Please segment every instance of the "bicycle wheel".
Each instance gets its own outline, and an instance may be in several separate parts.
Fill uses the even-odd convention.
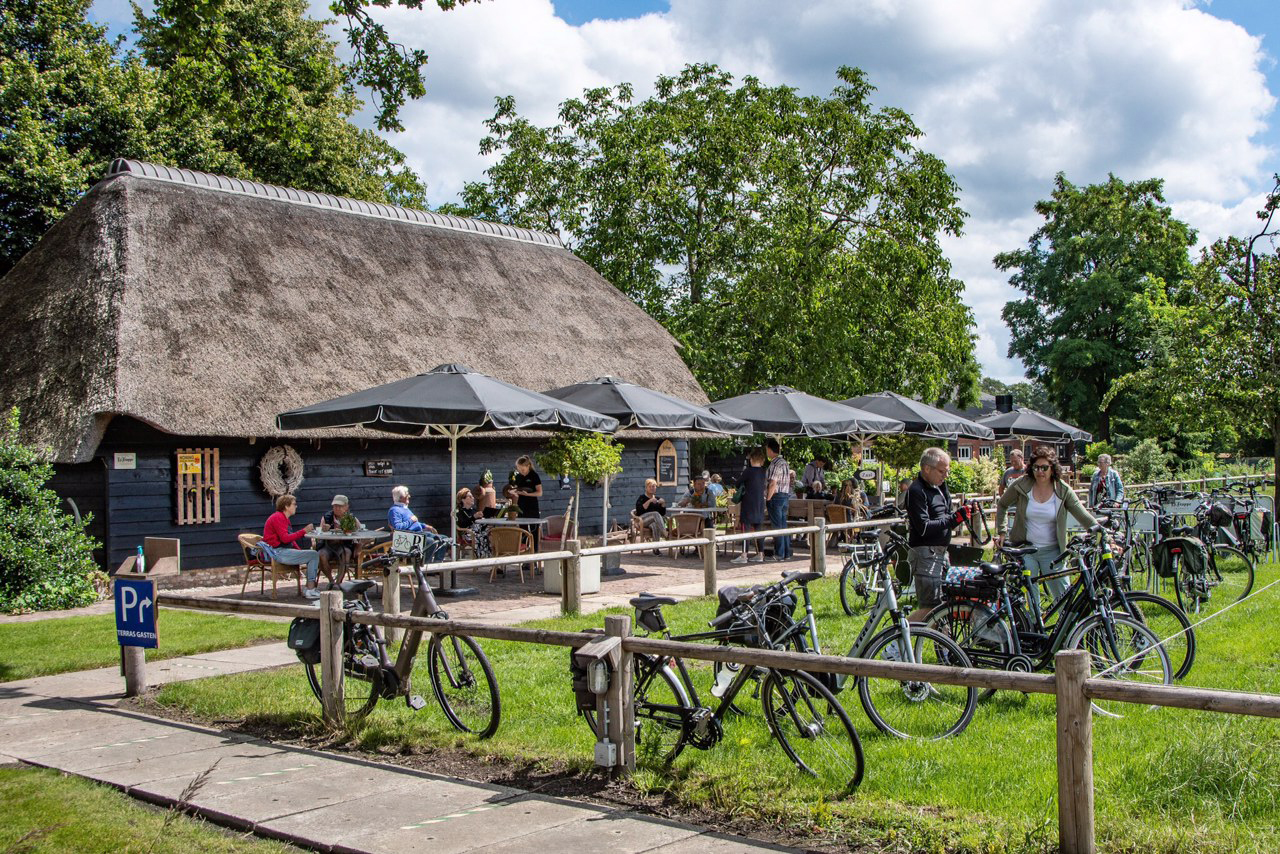
[[[1153,589],[1154,581],[1152,570],[1150,546],[1144,539],[1135,542],[1124,557],[1124,571],[1130,578],[1130,589],[1138,591],[1149,591]]]
[[[345,627],[342,690],[345,723],[356,723],[371,711],[379,699],[380,675],[378,671],[377,647],[367,626],[354,624]],[[323,703],[321,663],[305,663],[304,667],[308,682],[318,702]]]
[[[481,738],[488,738],[496,732],[500,722],[501,704],[498,686],[490,663],[477,643],[470,637],[433,635],[428,650],[429,673],[434,692],[448,720],[458,730],[475,734]]]
[[[765,718],[770,730],[788,756],[801,770],[845,791],[851,791],[860,784],[864,771],[864,759],[861,743],[843,707],[821,683],[806,672],[770,670],[764,681],[762,698]]]
[[[861,562],[852,556],[845,564],[842,570],[839,585],[839,594],[842,607],[847,615],[852,616],[856,613],[854,605],[860,599],[864,609],[870,597],[869,580],[869,568],[874,562]]]
[[[963,650],[973,666],[994,669],[1005,669],[1016,648],[1008,623],[997,616],[991,607],[983,603],[966,601],[951,601],[938,606],[926,616],[924,622],[927,627],[951,639]],[[984,701],[994,695],[995,689],[984,689],[979,692],[978,699]]]
[[[1063,648],[1087,650],[1090,654],[1091,671],[1094,676],[1146,684],[1171,684],[1172,670],[1168,656],[1151,630],[1128,617],[1117,614],[1111,616],[1109,622],[1098,614],[1087,618],[1075,627]],[[1100,713],[1112,717],[1121,717],[1136,704],[1095,700],[1092,707]]]
[[[637,655],[635,661],[637,680],[633,690],[636,733],[635,742],[638,759],[663,764],[671,763],[687,745],[687,722],[691,717],[693,707],[679,679],[668,665],[657,666],[657,660]],[[597,713],[593,710],[584,712],[583,716],[594,732],[597,728]]]
[[[865,677],[859,679],[859,693],[862,704],[870,719],[883,732],[894,737],[934,740],[958,734],[966,728],[974,714],[978,692],[975,687]],[[914,663],[956,667],[970,667],[970,661],[957,643],[942,633],[919,626],[912,626],[909,631]],[[870,640],[863,658],[902,662],[907,661],[899,626],[891,626]]]
[[[1194,663],[1196,651],[1196,639],[1194,630],[1185,612],[1172,602],[1162,597],[1142,591],[1135,591],[1124,594],[1129,606],[1127,612],[1129,616],[1150,629],[1161,641],[1169,657],[1174,679],[1179,680],[1185,677]],[[1113,598],[1113,609],[1121,610],[1121,603]]]
[[[1252,590],[1255,578],[1255,562],[1237,547],[1215,545],[1210,550],[1209,582],[1212,587],[1210,600],[1216,600],[1216,610],[1247,597]]]

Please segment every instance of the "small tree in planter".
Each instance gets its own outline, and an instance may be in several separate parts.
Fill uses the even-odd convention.
[[[609,437],[594,433],[557,434],[547,444],[543,450],[535,455],[538,465],[547,473],[566,474],[577,480],[573,510],[570,515],[571,520],[579,519],[581,504],[581,482],[602,482],[605,478],[623,471],[621,465],[622,446]]]

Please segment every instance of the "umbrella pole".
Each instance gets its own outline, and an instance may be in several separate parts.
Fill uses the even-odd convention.
[[[451,469],[451,487],[449,495],[449,502],[456,502],[457,486],[457,429],[450,431]],[[457,560],[457,518],[454,503],[449,503],[450,535],[453,542],[451,549],[451,556],[453,560]]]

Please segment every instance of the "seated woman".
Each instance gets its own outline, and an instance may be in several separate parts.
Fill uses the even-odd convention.
[[[655,479],[650,478],[645,480],[645,493],[637,499],[635,507],[635,514],[650,531],[655,542],[660,541],[665,537],[666,526],[665,513],[665,501],[656,495],[658,485]],[[658,554],[659,550],[655,549],[653,554]]]
[[[845,479],[842,483],[840,492],[836,499],[836,503],[850,508],[855,519],[866,515],[867,498],[865,493],[859,488],[853,479]]]
[[[281,563],[305,566],[306,588],[303,595],[308,599],[319,599],[320,594],[317,588],[317,580],[320,556],[315,550],[297,548],[296,544],[313,531],[314,525],[310,524],[297,531],[292,531],[289,520],[297,511],[296,497],[285,494],[276,499],[276,510],[266,521],[263,532],[263,540],[273,551],[275,559]]]
[[[459,544],[471,545],[477,558],[489,557],[490,553],[487,527],[482,525],[478,526],[474,523],[477,519],[475,498],[470,489],[463,487],[456,495],[456,520]]]

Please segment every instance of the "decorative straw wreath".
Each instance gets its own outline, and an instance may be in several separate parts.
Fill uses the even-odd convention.
[[[303,461],[297,451],[289,445],[271,447],[260,460],[260,476],[263,485],[268,494],[275,498],[285,494],[294,494],[303,480]]]

